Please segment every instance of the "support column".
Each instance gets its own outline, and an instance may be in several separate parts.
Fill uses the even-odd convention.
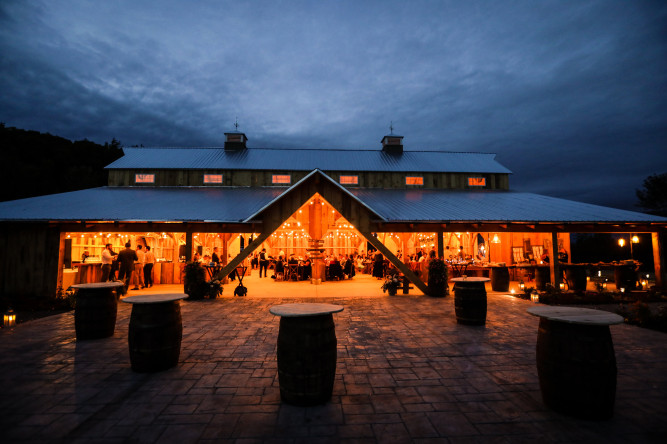
[[[651,233],[652,237],[653,256],[654,260],[654,266],[656,286],[659,289],[665,289],[665,277],[663,274],[667,270],[665,258],[663,252],[664,246],[661,237],[661,233],[655,232]]]
[[[559,262],[558,253],[558,233],[552,231],[551,236],[551,242],[548,250],[550,273],[550,279],[555,289],[559,289],[562,278]]]
[[[192,261],[193,257],[193,232],[190,230],[186,229],[185,236],[185,253],[186,263],[188,263]]]
[[[436,232],[437,238],[437,252],[438,258],[443,259],[444,253],[444,245],[443,232],[444,231],[440,230]]]

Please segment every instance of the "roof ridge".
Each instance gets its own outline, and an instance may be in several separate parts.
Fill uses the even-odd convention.
[[[361,152],[359,151],[383,153],[382,149],[368,149],[364,148],[360,149],[354,148],[297,148],[255,147],[248,147],[247,150],[261,150],[284,151],[288,150],[293,151],[324,151]],[[171,150],[181,149],[188,150],[224,150],[224,147],[213,147],[159,146],[144,146],[140,147],[133,146],[129,147],[123,147],[123,149],[154,150],[162,149]],[[462,154],[472,154],[497,155],[497,153],[490,152],[468,151],[452,151],[433,149],[404,149],[403,153],[416,153],[420,152],[431,153]]]

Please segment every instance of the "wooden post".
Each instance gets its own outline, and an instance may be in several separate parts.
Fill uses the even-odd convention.
[[[665,262],[665,258],[663,254],[663,248],[664,246],[661,237],[662,233],[656,232],[651,233],[652,237],[652,241],[654,264],[655,277],[656,287],[659,289],[665,289],[665,277],[663,274],[667,269]]]
[[[440,230],[436,232],[437,238],[437,250],[438,258],[443,259],[444,253],[444,245],[443,232],[444,231]]]
[[[558,251],[558,232],[551,232],[551,242],[548,250],[550,273],[550,279],[555,289],[559,289],[562,278],[559,264]]]
[[[186,240],[185,247],[185,253],[186,263],[191,262],[193,259],[193,234],[192,230],[187,229],[185,235],[185,242]]]

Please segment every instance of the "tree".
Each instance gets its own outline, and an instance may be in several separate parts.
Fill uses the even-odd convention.
[[[667,216],[667,173],[663,173],[661,174],[655,174],[646,178],[643,183],[643,188],[636,190],[636,194],[639,200],[638,206],[648,213],[661,216]]]

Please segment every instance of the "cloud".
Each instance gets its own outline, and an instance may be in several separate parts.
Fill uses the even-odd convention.
[[[515,172],[512,185],[561,197],[581,196],[583,200],[631,208],[636,187],[660,165],[667,165],[663,128],[667,127],[667,98],[658,92],[667,90],[667,7],[656,2],[563,1],[475,2],[349,2],[229,2],[203,1],[194,6],[169,0],[156,5],[128,0],[116,2],[71,1],[63,3],[6,1],[0,7],[0,120],[9,125],[49,132],[73,139],[88,138],[102,143],[115,137],[127,144],[195,146],[222,144],[222,132],[230,130],[237,115],[253,146],[378,149],[391,120],[408,149],[498,152],[498,159]],[[610,195],[610,187],[625,189]]]

